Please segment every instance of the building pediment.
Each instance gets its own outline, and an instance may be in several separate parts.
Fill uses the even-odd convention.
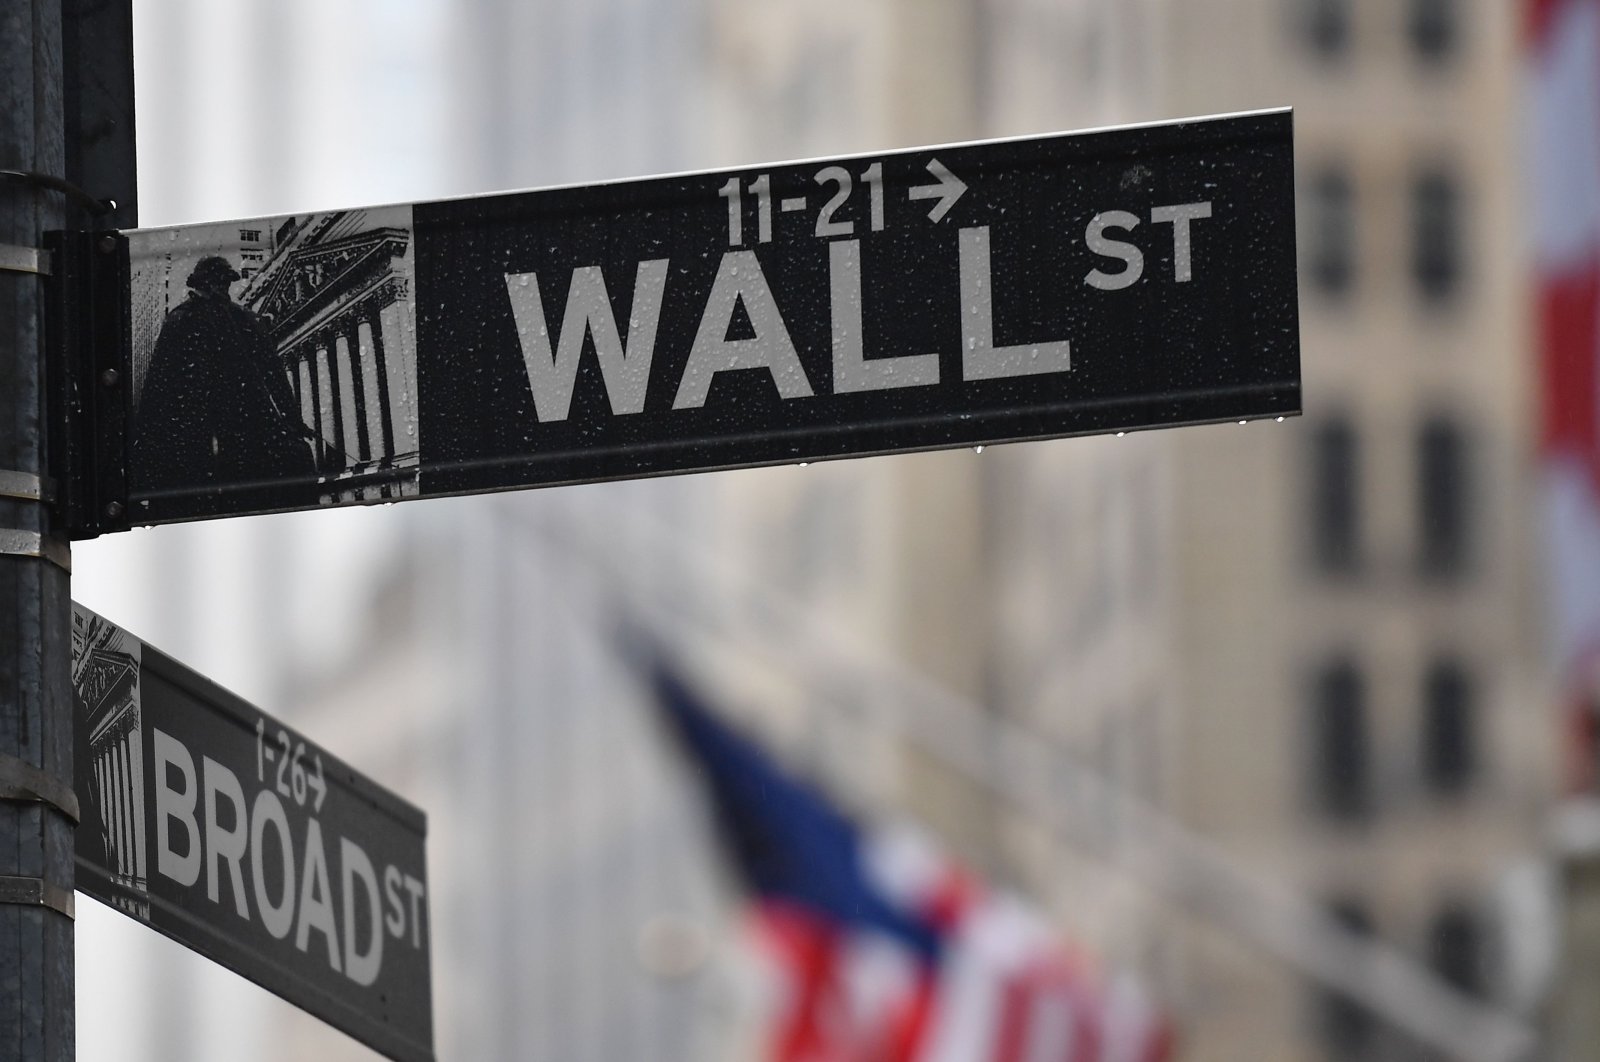
[[[306,243],[288,248],[264,270],[255,295],[247,305],[263,318],[274,344],[281,349],[338,315],[339,311],[383,283],[395,281],[392,261],[406,252],[410,234],[400,228],[382,228],[355,234],[326,243]]]
[[[137,681],[138,667],[128,653],[97,649],[91,651],[90,661],[79,679],[78,691],[92,727],[98,729],[101,724],[100,717],[120,707],[121,703]]]

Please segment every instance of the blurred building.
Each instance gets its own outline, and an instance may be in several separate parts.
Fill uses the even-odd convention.
[[[1533,432],[1518,162],[1518,20],[1512,4],[1300,4],[1262,21],[1263,59],[1258,82],[1295,93],[1300,117],[1302,277],[1308,415],[1291,448],[1256,469],[1284,483],[1291,505],[1261,515],[1276,525],[1280,578],[1259,580],[1262,604],[1282,615],[1281,674],[1262,683],[1240,670],[1214,684],[1213,697],[1253,704],[1280,737],[1278,833],[1295,838],[1286,868],[1343,921],[1393,941],[1461,989],[1502,1006],[1527,1009],[1537,1001],[1543,957],[1519,952],[1541,928],[1514,922],[1502,898],[1522,863],[1541,852],[1542,813],[1555,784],[1548,709],[1539,677],[1529,463]],[[1371,1057],[1384,1046],[1385,1032],[1335,999],[1308,1001],[1309,1017],[1332,1056]],[[1226,749],[1214,743],[1196,776],[1210,778],[1217,809],[1249,807],[1251,798],[1220,765]],[[1191,59],[1196,96],[1225,104],[1246,87],[1225,86]],[[1246,573],[1268,555],[1231,536],[1237,573]],[[1203,42],[1208,26],[1192,16],[1182,34]]]
[[[724,4],[725,63],[741,98],[773,99],[807,154],[837,91],[857,93],[836,135],[890,146],[1292,104],[1297,113],[1306,415],[1302,420],[872,462],[731,486],[719,532],[731,554],[811,557],[803,598],[939,683],[1032,732],[1214,842],[1242,868],[1288,885],[1349,930],[1382,941],[1464,994],[1507,1012],[1536,1016],[1554,957],[1542,826],[1556,780],[1546,691],[1539,674],[1529,466],[1532,432],[1518,162],[1517,12],[1491,2],[1256,0],[1049,3],[995,0],[910,11],[883,2],[853,16],[868,32],[849,34],[797,4]],[[1104,956],[1156,975],[1185,1016],[1186,1058],[1410,1058],[1410,1037],[1227,931],[1153,906],[1147,891],[996,795],[992,782],[911,747],[876,762],[882,799],[920,814],[995,877],[1023,886]],[[908,52],[939,80],[936,93],[904,75]],[[824,548],[798,540],[806,526],[845,528]]]
[[[1503,3],[1334,0],[1174,0],[1146,5],[1084,4],[1043,20],[1060,28],[1076,20],[1111,40],[1119,21],[1148,52],[1122,60],[1134,98],[1157,114],[1213,113],[1284,104],[1296,107],[1306,416],[1299,422],[1173,432],[1152,443],[1159,566],[1167,658],[1150,697],[1133,685],[1110,693],[1127,711],[1152,713],[1154,774],[1173,813],[1245,865],[1293,885],[1351,929],[1386,940],[1464,992],[1514,1012],[1535,1009],[1550,957],[1549,924],[1523,918],[1528,876],[1539,879],[1542,815],[1554,785],[1548,714],[1539,675],[1532,573],[1531,414],[1517,160],[1517,12]],[[1408,1058],[1412,1046],[1372,1015],[1212,931],[1185,932],[1177,985],[1189,1022],[1188,1058]],[[991,95],[991,120],[1008,128],[1010,106],[1038,121],[1039,101],[1022,80]],[[1082,688],[1061,693],[1046,714],[1083,721]],[[1106,570],[1139,536],[1107,527]],[[1135,607],[1134,582],[1110,609]],[[1050,461],[1047,448],[1031,449],[1023,465]],[[1136,684],[1139,667],[1122,667],[1117,677]]]

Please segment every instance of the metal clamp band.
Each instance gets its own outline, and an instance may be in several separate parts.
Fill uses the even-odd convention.
[[[35,532],[12,529],[0,529],[0,556],[34,557],[47,560],[66,572],[71,573],[71,559],[70,548],[61,540]]]
[[[51,478],[28,473],[0,469],[0,497],[49,503],[55,500],[55,484]]]
[[[47,250],[0,243],[0,272],[26,273],[47,276],[52,274],[51,256]]]
[[[31,171],[8,169],[0,169],[0,178],[23,183],[58,192],[78,203],[96,217],[112,213],[116,208],[115,201],[98,199],[76,185],[60,177]]]
[[[12,755],[0,752],[0,801],[40,803],[50,806],[63,814],[75,825],[80,822],[80,805],[72,787],[40,768]]]
[[[0,904],[42,906],[49,908],[71,919],[75,919],[75,898],[72,891],[41,878],[0,875]]]

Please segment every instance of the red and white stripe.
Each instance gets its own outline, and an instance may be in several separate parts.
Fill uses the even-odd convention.
[[[1600,681],[1600,0],[1527,0],[1530,98],[1528,161],[1541,373],[1541,445],[1551,630],[1561,683],[1576,704]],[[1591,723],[1587,709],[1572,713],[1577,726]],[[1576,784],[1593,785],[1593,777],[1577,777]]]
[[[936,970],[927,968],[887,937],[848,930],[793,905],[765,902],[755,910],[755,932],[776,988],[768,1021],[770,1062],[1163,1062],[1171,1056],[1172,1035],[1166,1020],[1130,978],[1103,987],[1089,968],[1069,955],[1046,925],[1020,901],[988,893],[916,835],[900,831],[871,837],[867,844],[868,871],[886,895],[934,922],[945,938],[944,958]]]

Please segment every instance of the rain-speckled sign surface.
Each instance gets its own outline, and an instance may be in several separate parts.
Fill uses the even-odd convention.
[[[72,629],[76,791],[83,816],[76,833],[76,888],[198,951],[401,1062],[432,1062],[433,1054],[428,903],[424,814],[293,731],[102,617],[74,604]]]
[[[124,449],[89,461],[120,473],[76,534],[179,520],[1287,415],[1301,409],[1290,112],[1270,112],[415,204],[129,232],[119,397],[95,435]]]

